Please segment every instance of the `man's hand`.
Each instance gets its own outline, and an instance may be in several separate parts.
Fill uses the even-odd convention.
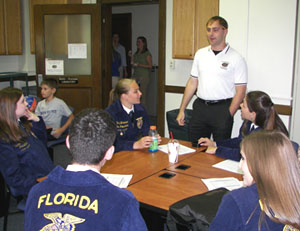
[[[179,110],[179,112],[176,119],[178,123],[180,126],[184,126],[185,122],[185,116],[184,112],[180,112]]]

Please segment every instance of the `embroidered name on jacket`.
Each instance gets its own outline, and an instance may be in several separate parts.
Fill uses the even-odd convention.
[[[38,204],[37,208],[40,209],[42,205],[46,206],[59,205],[74,206],[84,210],[90,210],[94,212],[96,214],[98,214],[98,201],[97,199],[93,200],[87,196],[83,195],[76,195],[72,193],[65,193],[67,194],[62,193],[58,193],[53,196],[51,194],[43,195],[39,197]]]

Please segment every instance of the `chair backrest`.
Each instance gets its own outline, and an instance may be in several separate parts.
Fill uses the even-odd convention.
[[[177,114],[178,116],[179,109],[176,109],[169,111],[166,113],[168,128],[169,132],[171,132],[172,130],[173,138],[176,139],[189,141],[190,140],[189,135],[189,122],[191,118],[192,110],[190,109],[186,109],[185,112],[185,125],[183,126],[179,126],[176,120]]]
[[[219,188],[214,190],[201,194],[186,198],[182,200],[177,202],[170,206],[167,216],[167,221],[166,223],[168,231],[209,231],[209,226],[216,214],[220,203],[221,203],[222,197],[229,191],[224,188]]]

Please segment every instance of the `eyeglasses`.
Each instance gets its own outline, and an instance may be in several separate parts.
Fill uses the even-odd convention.
[[[226,29],[223,27],[214,27],[212,28],[207,28],[207,32],[212,32],[210,31],[217,32],[221,29],[224,30]]]

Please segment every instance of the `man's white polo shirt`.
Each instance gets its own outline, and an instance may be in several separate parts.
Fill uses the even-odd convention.
[[[198,79],[198,83],[197,96],[202,99],[207,100],[217,100],[226,99],[234,97],[235,93],[235,85],[243,85],[247,84],[247,66],[245,61],[243,57],[237,52],[227,44],[226,48],[222,51],[216,55],[215,55],[210,46],[200,49],[196,52],[191,72],[191,76]]]

